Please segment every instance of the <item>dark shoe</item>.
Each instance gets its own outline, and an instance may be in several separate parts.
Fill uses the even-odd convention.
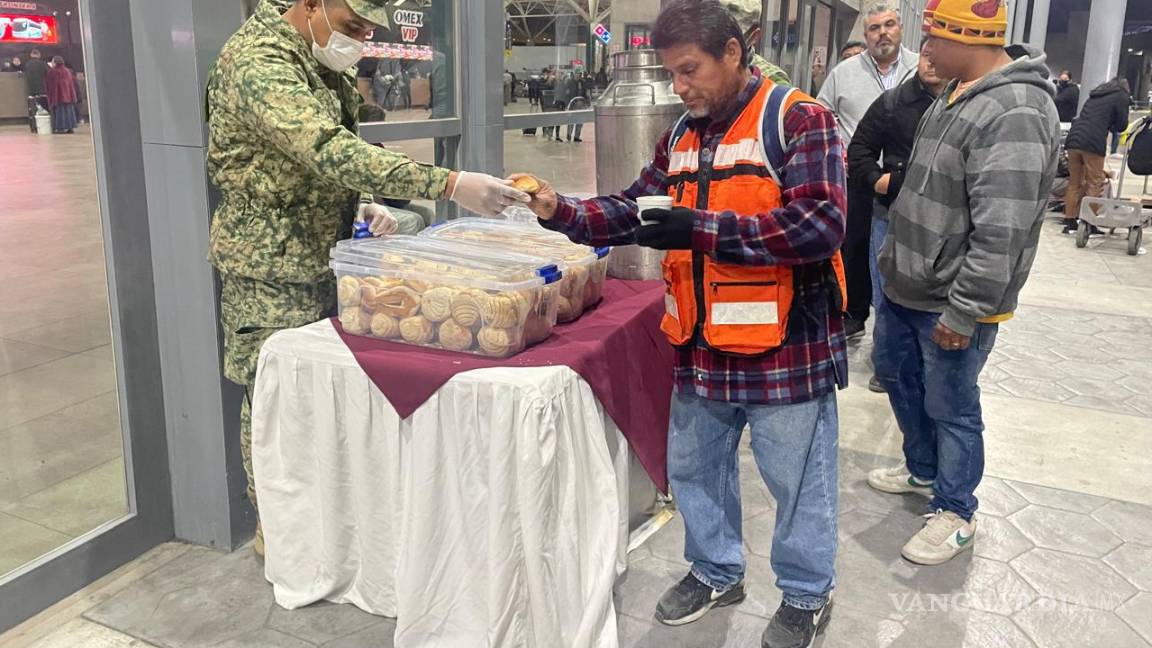
[[[717,592],[690,573],[676,585],[665,592],[657,606],[655,616],[656,620],[666,625],[675,626],[687,624],[702,618],[712,607],[724,607],[742,602],[746,596],[743,580],[724,592]]]
[[[573,141],[578,143],[583,141],[580,137],[576,137]]]
[[[1064,227],[1061,233],[1065,235],[1075,235],[1078,228],[1078,220],[1074,219],[1064,219]]]
[[[876,376],[871,376],[868,386],[869,391],[876,393],[886,393],[886,388],[880,382]]]
[[[843,321],[844,323],[844,331],[846,338],[850,340],[862,337],[865,332],[865,324],[864,320],[846,316]]]
[[[817,636],[823,632],[829,622],[833,605],[830,599],[823,607],[817,610],[800,610],[783,603],[777,611],[762,636],[762,648],[807,648],[813,645]]]

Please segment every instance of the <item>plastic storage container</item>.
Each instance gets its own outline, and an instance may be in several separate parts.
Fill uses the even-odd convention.
[[[571,322],[601,300],[607,268],[608,248],[594,248],[575,244],[561,234],[542,229],[538,224],[479,218],[462,218],[424,230],[419,236],[442,240],[466,241],[512,251],[530,251],[533,255],[545,257],[554,262],[567,264],[563,279],[558,283],[558,322]]]
[[[410,236],[343,242],[331,250],[330,265],[336,276],[340,320],[345,332],[415,345],[501,358],[508,357],[547,338],[556,324],[559,302],[558,283],[564,274],[552,263],[541,264],[539,258],[492,250],[483,256],[467,251],[463,245],[436,250]]]

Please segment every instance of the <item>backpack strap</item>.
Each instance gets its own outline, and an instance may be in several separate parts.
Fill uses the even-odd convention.
[[[675,148],[676,144],[686,133],[688,129],[688,121],[690,117],[690,113],[686,111],[673,125],[671,132],[672,134],[669,140],[667,153],[670,158]]]
[[[767,168],[774,181],[782,186],[782,178],[785,162],[787,141],[784,130],[784,120],[787,110],[797,101],[790,101],[793,94],[800,92],[791,86],[773,85],[760,115],[761,143],[761,152]]]

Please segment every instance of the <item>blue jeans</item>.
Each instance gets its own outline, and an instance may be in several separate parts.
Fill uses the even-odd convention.
[[[967,350],[944,351],[930,337],[940,315],[901,307],[884,296],[878,308],[874,336],[873,360],[876,378],[885,386],[896,419],[903,435],[903,449],[908,468],[912,475],[922,480],[935,480],[934,495],[928,508],[951,511],[970,521],[979,504],[974,492],[982,478],[984,466],[983,424],[978,377],[994,345],[998,329],[997,324],[978,324]]]
[[[872,302],[873,308],[878,310],[880,301],[883,296],[882,278],[878,269],[878,256],[888,230],[888,208],[874,202],[870,236],[869,257],[869,263],[873,289],[872,293],[873,297]]]
[[[668,469],[671,486],[685,523],[685,556],[697,578],[715,590],[724,590],[743,580],[746,564],[742,549],[742,522],[738,454],[739,441],[746,424],[751,425],[751,448],[761,475],[777,503],[771,562],[786,604],[803,609],[817,609],[824,604],[834,586],[837,539],[837,455],[838,421],[835,393],[807,403],[782,406],[758,405],[708,400],[689,394],[677,394],[673,398],[668,446]]]

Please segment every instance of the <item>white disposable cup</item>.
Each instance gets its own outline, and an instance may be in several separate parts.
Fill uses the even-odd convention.
[[[642,224],[646,225],[656,223],[654,221],[644,219],[644,212],[651,209],[662,209],[669,210],[675,205],[672,196],[641,196],[636,199],[636,203],[638,207],[639,215]]]

